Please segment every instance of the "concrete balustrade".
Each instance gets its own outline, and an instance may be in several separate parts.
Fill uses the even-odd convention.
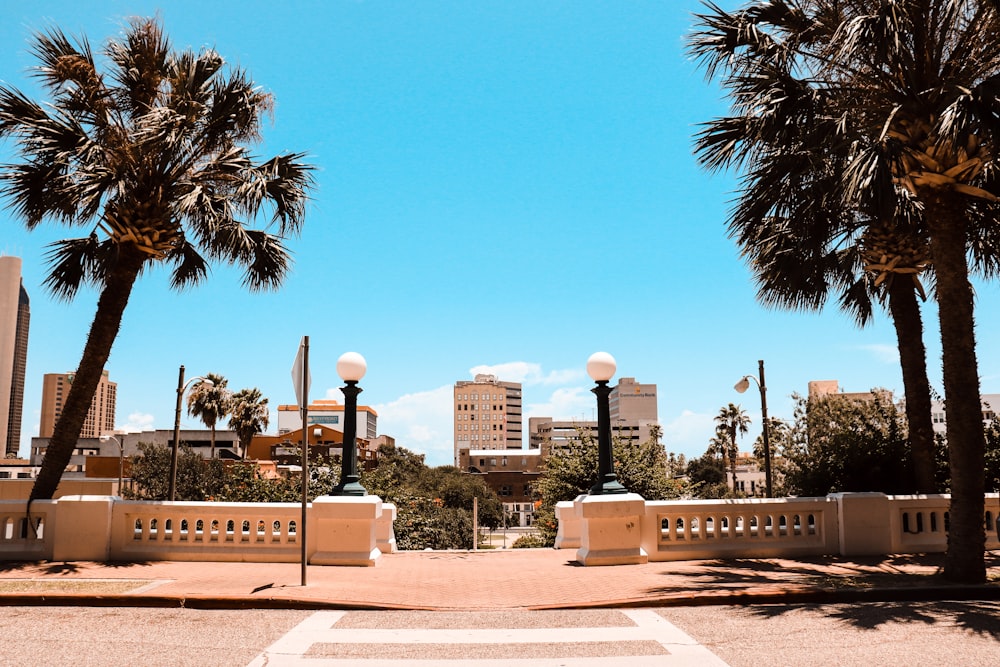
[[[811,498],[670,501],[646,501],[633,494],[585,496],[557,505],[558,534],[556,548],[577,549],[576,560],[588,566],[709,558],[798,557],[816,555],[870,555],[945,552],[947,545],[949,495],[897,496],[865,493]],[[112,496],[71,496],[31,503],[29,520],[26,501],[0,501],[0,560],[138,560],[296,562],[301,558],[300,530],[301,505],[294,503],[214,503],[127,501]],[[382,554],[392,554],[396,550],[393,526],[397,508],[371,496],[356,498],[320,498],[307,509],[307,559],[314,564],[374,565]],[[1000,550],[1000,494],[985,495],[986,549]]]
[[[640,517],[638,550],[651,561],[732,558],[794,557],[828,555],[850,556],[945,552],[947,545],[947,514],[950,501],[949,495],[889,496],[879,493],[847,493],[818,498],[743,499],[723,500],[644,501]],[[622,511],[618,517],[605,516],[600,522],[586,521],[587,496],[570,503],[559,503],[555,511],[560,524],[555,548],[577,548],[577,561],[586,564],[625,564],[637,562],[637,553],[631,542],[634,514]],[[987,534],[986,549],[1000,549],[1000,494],[986,494],[984,524]],[[612,544],[611,535],[630,551],[617,557],[609,547],[601,559],[589,558],[582,545],[600,540]]]
[[[301,505],[297,503],[243,503],[128,501],[113,496],[65,496],[59,499],[31,503],[31,525],[26,519],[26,501],[0,501],[0,558],[5,560],[112,561],[157,560],[245,562],[298,562],[301,558]],[[379,497],[367,496],[348,500],[321,498],[307,507],[307,559],[318,564],[372,565],[382,551],[391,552],[396,546],[391,523],[395,516],[395,506],[383,506]]]

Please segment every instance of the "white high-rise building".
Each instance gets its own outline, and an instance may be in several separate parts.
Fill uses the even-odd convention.
[[[23,402],[24,381],[28,339],[29,313],[29,300],[21,279],[21,258],[0,255],[0,444],[8,456],[17,456],[19,447]]]

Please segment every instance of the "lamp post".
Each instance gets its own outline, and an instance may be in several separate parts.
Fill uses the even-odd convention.
[[[763,425],[762,430],[764,449],[765,481],[765,493],[768,498],[772,497],[772,480],[769,435],[769,429],[766,398],[766,387],[764,371],[764,361],[759,359],[759,378],[752,375],[746,375],[734,386],[735,390],[742,394],[747,390],[751,379],[757,384],[761,396],[762,418]]]
[[[215,382],[203,377],[196,377],[192,378],[186,383],[184,382],[185,368],[182,364],[179,369],[179,373],[177,389],[174,433],[171,454],[170,474],[168,492],[168,498],[171,502],[175,500],[177,466],[182,401],[183,395],[189,385],[194,382],[201,381],[213,387]]]
[[[597,396],[599,476],[596,483],[589,492],[594,495],[628,493],[627,489],[618,482],[613,467],[609,397],[612,389],[607,384],[616,371],[616,362],[612,355],[605,352],[596,352],[587,360],[587,372],[597,385],[590,390]]]
[[[340,356],[336,366],[338,374],[346,384],[342,389],[345,399],[345,413],[342,449],[342,466],[340,483],[331,491],[330,495],[341,496],[363,496],[368,493],[360,483],[358,471],[356,435],[357,425],[357,397],[363,390],[357,386],[358,382],[365,374],[367,365],[363,356],[355,352],[347,352]]]
[[[118,446],[120,451],[118,473],[118,495],[121,496],[121,489],[123,481],[123,469],[124,447],[123,443],[115,436],[111,434],[100,435],[99,440],[102,442],[107,442],[113,439]]]

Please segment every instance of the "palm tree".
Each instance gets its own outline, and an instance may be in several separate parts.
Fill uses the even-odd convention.
[[[279,287],[292,261],[283,240],[300,232],[312,177],[300,154],[285,154],[258,163],[246,147],[259,142],[262,117],[274,106],[271,96],[258,88],[241,69],[225,70],[223,59],[212,50],[175,52],[156,19],[133,19],[121,38],[109,40],[103,50],[107,69],[102,72],[86,39],[73,43],[57,28],[34,35],[32,53],[41,62],[34,72],[51,99],[43,106],[14,89],[0,85],[0,135],[16,140],[19,162],[1,167],[0,191],[11,200],[13,209],[30,230],[49,219],[84,230],[84,237],[54,242],[49,255],[51,266],[45,285],[58,297],[71,300],[83,284],[100,290],[97,309],[76,374],[31,493],[31,499],[51,498],[73,451],[136,279],[155,263],[173,266],[171,285],[179,289],[203,282],[211,259],[244,267],[244,285],[254,291]],[[246,226],[266,210],[270,211],[271,232]]]
[[[719,413],[714,419],[717,425],[717,434],[725,442],[723,459],[728,458],[732,478],[733,490],[735,493],[737,484],[736,473],[736,461],[739,452],[737,442],[738,435],[745,435],[748,431],[751,420],[741,406],[730,403],[725,407],[720,409]]]
[[[904,191],[898,191],[891,223],[882,222],[875,211],[852,209],[839,199],[839,172],[831,168],[832,156],[822,163],[768,162],[756,167],[747,184],[746,195],[737,202],[729,226],[758,283],[758,299],[766,305],[794,309],[819,310],[834,291],[840,307],[862,327],[872,320],[874,300],[887,306],[895,326],[905,391],[910,443],[914,460],[913,492],[935,493],[933,452],[935,447],[921,313],[917,296],[927,298],[920,276],[929,266],[928,246],[914,231],[920,215]],[[728,130],[715,131],[732,118],[712,123],[698,136],[697,149],[702,161],[713,161],[722,145],[729,142]],[[841,218],[851,221],[852,228],[844,230]],[[874,202],[866,202],[865,208],[874,208]],[[865,231],[859,235],[854,227],[862,227]],[[831,202],[817,207],[816,202]]]
[[[187,411],[189,415],[200,418],[205,425],[211,429],[211,439],[210,458],[215,460],[216,428],[217,421],[229,413],[233,393],[227,389],[227,379],[221,375],[209,373],[205,378],[195,383],[187,396]]]
[[[253,436],[264,431],[269,425],[268,399],[264,397],[259,389],[255,388],[241,389],[232,395],[229,413],[229,425],[237,434],[240,443],[241,455],[245,458]]]
[[[984,544],[983,441],[974,330],[974,310],[968,254],[978,261],[995,261],[988,239],[996,235],[998,139],[1000,135],[998,93],[1000,86],[1000,13],[995,4],[975,0],[760,0],[730,14],[709,3],[710,12],[698,18],[702,28],[692,39],[694,53],[706,63],[710,77],[719,69],[725,72],[723,85],[731,91],[736,120],[715,129],[729,136],[708,166],[830,163],[839,183],[831,198],[815,202],[849,234],[864,234],[865,222],[850,211],[875,211],[882,222],[894,222],[901,190],[921,212],[915,234],[926,242],[933,268],[941,334],[952,494],[945,576],[954,581],[985,581]],[[807,175],[820,173],[820,166],[804,170]],[[753,186],[754,171],[746,177]]]

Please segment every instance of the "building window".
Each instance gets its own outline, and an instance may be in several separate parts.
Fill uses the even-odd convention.
[[[507,464],[507,458],[505,457],[504,456],[501,460],[501,464],[502,466],[506,466]]]
[[[510,485],[504,485],[500,487],[498,495],[508,497],[512,495],[512,490]]]

